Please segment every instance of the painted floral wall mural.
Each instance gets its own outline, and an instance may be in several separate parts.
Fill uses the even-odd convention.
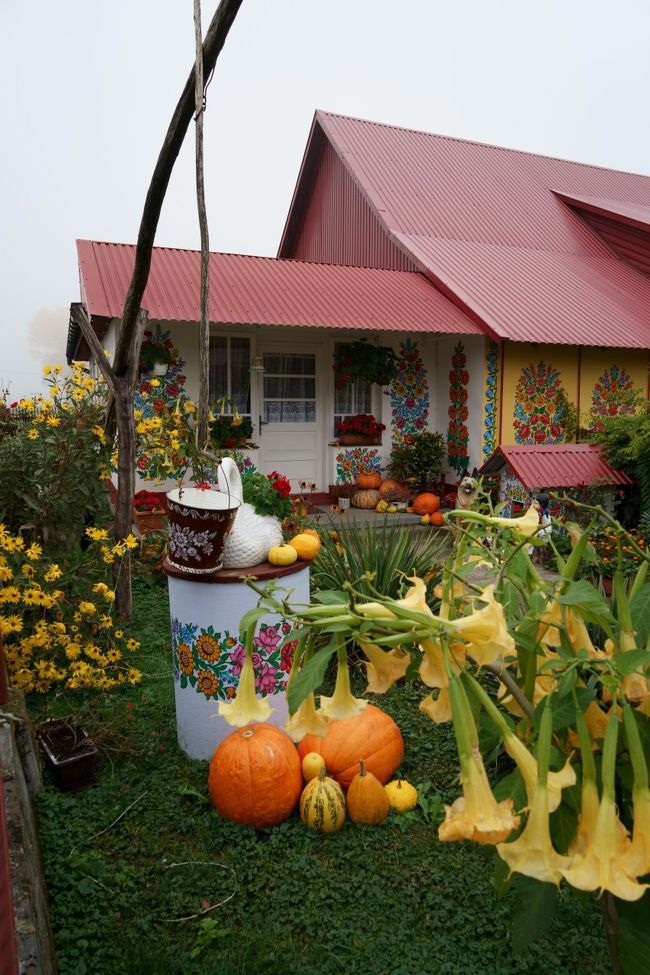
[[[613,364],[610,368],[606,369],[595,384],[592,394],[590,424],[595,430],[602,427],[602,418],[624,414],[630,414],[634,413],[634,406],[630,402],[634,396],[635,388],[632,378],[626,370]]]
[[[467,468],[468,462],[468,448],[469,436],[467,424],[469,412],[467,403],[468,399],[468,393],[469,373],[466,367],[467,361],[463,345],[460,341],[456,346],[451,361],[452,368],[449,374],[449,380],[450,384],[449,395],[447,443],[448,463],[460,477]]]
[[[382,473],[381,458],[379,451],[375,448],[356,447],[339,451],[336,456],[336,466],[337,482],[353,482],[359,472],[364,471]]]
[[[426,429],[429,410],[429,396],[427,374],[417,342],[409,338],[400,343],[397,375],[391,386],[391,435],[393,444],[402,444],[406,437]]]
[[[540,361],[536,366],[532,364],[523,368],[515,392],[514,430],[516,444],[550,444],[564,442],[564,425],[566,418],[566,411],[564,391],[562,386],[560,372],[550,364]]]

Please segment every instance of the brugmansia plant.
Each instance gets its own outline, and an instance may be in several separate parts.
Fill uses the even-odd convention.
[[[427,601],[426,581],[414,575],[401,599],[367,591],[373,579],[346,582],[341,589],[318,592],[309,606],[294,606],[271,586],[261,591],[260,605],[242,619],[242,632],[248,632],[250,659],[255,618],[272,610],[295,622],[299,633],[288,690],[290,715],[287,730],[297,742],[306,733],[323,734],[330,720],[359,714],[368,703],[352,694],[348,670],[348,648],[354,643],[364,654],[368,692],[383,693],[397,680],[415,673],[430,692],[418,705],[435,722],[453,722],[460,767],[460,795],[446,810],[437,833],[440,841],[470,840],[496,849],[495,876],[502,889],[514,873],[528,878],[525,890],[540,885],[529,906],[534,930],[540,934],[540,914],[551,913],[556,901],[553,888],[565,883],[600,897],[613,969],[629,975],[646,971],[648,938],[644,917],[650,904],[650,789],[647,770],[650,756],[650,584],[645,583],[650,558],[637,544],[640,566],[632,580],[616,569],[611,601],[577,573],[587,548],[587,531],[570,530],[573,547],[566,560],[556,553],[558,575],[551,581],[540,577],[528,554],[541,525],[534,506],[519,518],[508,519],[481,512],[451,511],[445,518],[456,527],[454,548],[443,569],[436,612]],[[489,728],[513,763],[513,772],[492,787],[479,746],[479,733]],[[243,682],[235,704],[221,705],[238,724],[262,718],[252,679]],[[636,542],[603,509],[594,509],[590,530],[603,521],[616,536],[619,552]],[[334,693],[317,701],[316,694],[333,655],[338,667]],[[499,693],[486,692],[485,670],[498,677]]]

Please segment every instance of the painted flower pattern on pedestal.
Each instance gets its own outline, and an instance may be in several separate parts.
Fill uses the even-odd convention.
[[[566,419],[566,409],[562,397],[563,391],[560,372],[550,364],[540,361],[536,366],[532,364],[523,368],[515,392],[514,429],[516,444],[552,444],[564,442],[564,423]]]
[[[173,618],[172,623],[172,656],[174,680],[184,689],[189,686],[207,699],[228,700],[235,696],[245,658],[245,648],[236,636],[227,630],[217,631],[211,626],[206,629]],[[286,640],[291,632],[290,623],[281,620],[275,623],[262,623],[254,639],[253,665],[255,671],[256,691],[262,698],[285,692],[297,640]]]
[[[166,374],[162,376],[145,375],[141,377],[136,388],[133,408],[140,413],[142,419],[148,419],[168,408],[173,408],[179,397],[184,395],[184,389],[187,378],[184,371],[185,362],[180,356],[179,350],[172,343],[170,330],[163,330],[158,323],[154,330],[146,330],[142,346],[147,344],[165,348],[171,357]],[[136,459],[136,472],[138,477],[147,480],[156,480],[156,473],[149,456],[141,452]]]
[[[339,451],[336,456],[336,464],[337,482],[351,482],[355,481],[357,474],[364,471],[382,473],[381,458],[379,451],[375,448],[356,447]]]
[[[449,395],[447,443],[448,463],[460,477],[468,467],[468,448],[469,436],[467,424],[469,413],[467,402],[468,394],[469,373],[466,368],[467,362],[463,344],[459,342],[456,346],[451,360],[452,367],[449,374],[450,389]]]
[[[626,370],[616,365],[611,365],[598,379],[594,386],[592,397],[590,424],[595,430],[602,429],[604,418],[618,415],[634,413],[634,406],[631,402],[634,396],[635,388],[632,378]]]
[[[427,375],[417,343],[409,338],[400,343],[397,375],[391,386],[390,394],[391,400],[391,437],[394,445],[402,444],[410,436],[426,429],[429,410],[429,396]]]

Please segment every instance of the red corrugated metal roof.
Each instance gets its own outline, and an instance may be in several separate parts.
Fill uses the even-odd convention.
[[[650,207],[638,204],[623,203],[619,201],[603,197],[583,196],[559,192],[556,194],[569,203],[603,215],[618,217],[624,222],[644,230],[650,229]]]
[[[491,333],[516,340],[609,346],[650,347],[650,312],[647,277],[614,256],[609,246],[559,195],[616,201],[617,209],[641,214],[650,209],[650,178],[642,176],[320,112],[314,118],[329,140],[386,230],[432,279]],[[289,215],[283,240],[288,240],[299,219],[305,193],[295,192],[295,209]],[[538,312],[547,305],[542,323]]]
[[[527,488],[577,487],[596,483],[611,485],[631,484],[631,480],[623,471],[613,469],[605,460],[601,446],[589,444],[557,444],[553,445],[501,445],[481,468],[480,474],[494,474],[506,463],[510,465],[519,480]]]
[[[481,334],[481,329],[419,274],[359,267],[328,265],[212,252],[210,256],[210,321],[228,324],[257,324],[324,327],[394,331]],[[142,304],[151,319],[171,321],[197,321],[199,317],[199,284],[200,252],[156,247],[153,251],[150,273]],[[120,318],[133,266],[135,247],[130,245],[77,240],[83,299],[89,315],[104,318]]]

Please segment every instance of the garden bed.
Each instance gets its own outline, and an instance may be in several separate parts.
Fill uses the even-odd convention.
[[[177,747],[167,605],[162,581],[135,587],[135,634],[143,643],[143,682],[102,697],[85,698],[70,694],[30,700],[37,720],[76,709],[100,751],[96,785],[77,794],[61,793],[50,779],[38,803],[43,854],[60,969],[66,975],[160,975],[212,971],[271,975],[362,972],[366,975],[468,975],[518,975],[528,971],[541,975],[603,975],[610,971],[596,900],[567,889],[562,892],[561,916],[548,935],[512,958],[510,928],[527,885],[518,883],[500,900],[491,883],[494,855],[490,849],[464,843],[439,843],[435,828],[442,814],[436,796],[448,803],[458,794],[456,752],[450,725],[437,727],[413,705],[423,696],[420,688],[405,685],[376,700],[401,726],[407,747],[402,771],[413,783],[426,783],[423,808],[405,818],[393,813],[376,829],[347,823],[339,833],[323,836],[306,830],[296,814],[277,828],[261,831],[226,822],[214,811],[207,796],[207,763],[188,761]],[[183,923],[172,919],[194,914],[203,915]]]

